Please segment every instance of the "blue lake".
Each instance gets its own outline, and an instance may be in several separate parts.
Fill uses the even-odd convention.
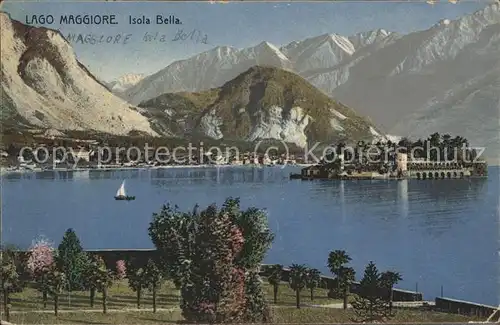
[[[197,202],[202,208],[212,203],[221,204],[227,196],[240,197],[243,208],[253,206],[267,209],[271,228],[277,236],[265,262],[285,264],[304,263],[317,268],[327,274],[326,261],[329,250],[344,249],[351,255],[358,279],[362,276],[365,265],[372,259],[380,270],[395,270],[401,272],[404,279],[397,287],[410,290],[419,289],[429,301],[440,294],[443,285],[444,296],[494,305],[500,304],[499,221],[499,170],[496,166],[489,169],[489,178],[484,180],[400,181],[301,181],[288,179],[289,172],[296,172],[298,168],[272,168],[222,167],[116,171],[62,172],[47,172],[28,174],[11,174],[2,176],[3,242],[28,247],[36,236],[43,235],[58,244],[67,228],[74,228],[86,249],[135,248],[153,248],[147,233],[152,213],[159,211],[162,205],[169,202],[190,211]],[[128,194],[137,196],[135,201],[114,201],[114,196],[123,179],[126,179]]]

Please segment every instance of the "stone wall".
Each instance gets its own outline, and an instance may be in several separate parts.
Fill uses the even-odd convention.
[[[438,297],[435,300],[435,309],[441,311],[451,313],[466,315],[472,315],[487,318],[497,309],[497,307],[479,304],[471,302],[452,299],[448,298]]]

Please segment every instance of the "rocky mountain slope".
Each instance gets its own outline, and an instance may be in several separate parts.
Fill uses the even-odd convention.
[[[499,97],[498,67],[500,60],[499,38],[500,4],[494,3],[475,13],[452,21],[444,19],[428,30],[402,35],[388,32],[382,29],[346,37],[334,34],[329,34],[293,42],[280,48],[266,42],[253,47],[241,50],[228,47],[219,47],[182,61],[175,62],[155,74],[145,78],[125,92],[124,98],[135,104],[158,96],[166,92],[199,91],[221,86],[256,63],[283,68],[297,73],[319,89],[350,107],[354,107],[360,114],[368,116],[387,133],[423,137],[434,132],[459,134],[468,138],[471,144],[487,146],[500,152],[498,137]]]
[[[120,94],[126,90],[133,86],[143,79],[146,76],[143,74],[126,74],[112,81],[107,83],[108,88],[114,93],[119,94]]]
[[[217,139],[243,139],[252,141],[259,139],[277,139],[296,144],[298,147],[312,146],[316,141],[328,145],[333,141],[341,139],[372,139],[377,133],[369,121],[360,116],[351,109],[331,99],[299,76],[281,69],[259,66],[254,66],[219,88],[196,93],[183,92],[164,94],[139,104],[143,113],[155,121],[155,126],[163,132],[171,131],[180,136],[199,134]]]
[[[87,70],[77,59],[71,47],[59,32],[50,29],[30,27],[11,19],[6,13],[0,13],[1,47],[1,80],[2,123],[21,123],[40,127],[67,130],[93,130],[125,135],[134,130],[155,135],[147,118],[137,112],[136,108],[114,95]]]

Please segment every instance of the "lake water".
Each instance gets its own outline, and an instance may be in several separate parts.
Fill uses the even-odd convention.
[[[74,228],[86,249],[133,248],[153,248],[147,233],[152,213],[160,210],[162,204],[169,202],[176,204],[182,209],[191,210],[196,203],[203,207],[215,202],[220,204],[229,196],[240,197],[243,207],[254,206],[267,209],[271,226],[277,237],[266,259],[266,263],[304,263],[317,268],[327,274],[326,261],[329,250],[344,249],[351,255],[358,279],[362,276],[365,265],[372,259],[381,270],[393,269],[402,273],[404,280],[396,287],[411,290],[419,289],[427,300],[439,296],[443,285],[444,296],[494,305],[500,304],[499,235],[498,203],[499,197],[499,168],[491,167],[487,180],[397,181],[311,181],[288,180],[289,173],[299,171],[295,167],[279,168],[222,167],[208,168],[73,172],[46,172],[31,174],[12,174],[3,176],[3,242],[27,247],[37,235],[44,235],[58,244],[67,228]],[[123,179],[127,180],[128,194],[137,196],[135,201],[114,201],[114,196]]]

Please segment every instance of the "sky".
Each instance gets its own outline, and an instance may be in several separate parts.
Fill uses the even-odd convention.
[[[388,31],[404,34],[429,28],[442,19],[453,19],[476,11],[485,7],[488,2],[483,1],[463,2],[456,4],[445,2],[430,5],[424,2],[377,2],[373,1],[353,2],[236,2],[212,4],[208,2],[68,2],[21,2],[17,0],[3,3],[1,10],[10,14],[12,18],[26,23],[26,15],[53,15],[56,21],[52,25],[32,24],[60,30],[65,37],[68,33],[78,33],[110,36],[132,34],[127,44],[73,44],[77,57],[90,71],[103,80],[110,81],[124,74],[133,73],[152,74],[174,62],[211,49],[217,46],[230,46],[238,48],[253,46],[263,41],[267,41],[279,47],[293,41],[328,33],[334,33],[347,36],[360,32],[382,28]],[[92,14],[115,14],[120,23],[116,25],[59,25],[59,16],[69,14],[77,15]],[[128,25],[128,15],[154,17],[158,14],[174,15],[182,21],[182,25]],[[180,28],[186,33],[196,30],[204,37],[206,35],[207,44],[193,40],[172,41]],[[143,41],[145,33],[156,33],[167,36],[165,42],[154,41],[148,42]]]

